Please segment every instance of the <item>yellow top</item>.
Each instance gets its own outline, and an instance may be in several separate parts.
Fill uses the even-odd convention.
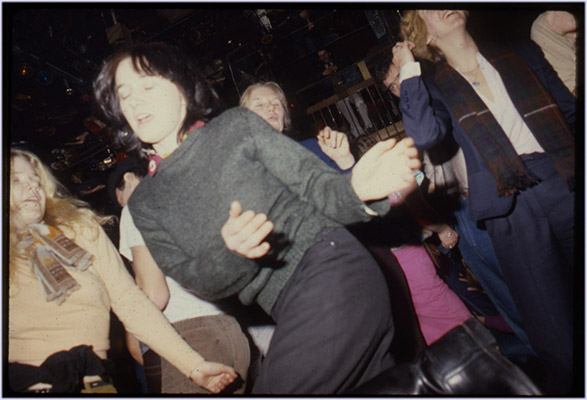
[[[40,284],[30,266],[25,262],[17,263],[13,281],[10,288],[9,305],[9,326],[8,361],[38,366],[53,353],[69,349],[82,344],[93,346],[94,352],[102,358],[106,358],[106,353],[109,348],[110,308],[116,314],[127,330],[188,376],[204,359],[181,338],[158,309],[135,284],[115,248],[101,227],[97,226],[99,233],[97,238],[87,229],[73,231],[66,228],[60,227],[66,236],[94,255],[95,261],[86,271],[67,270],[81,287],[70,295],[62,305],[46,301]]]

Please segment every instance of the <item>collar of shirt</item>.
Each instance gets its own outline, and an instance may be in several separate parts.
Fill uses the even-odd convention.
[[[165,155],[161,156],[154,152],[149,155],[149,159],[148,172],[150,176],[155,176],[156,173],[160,164],[163,159],[170,155],[170,154]],[[205,126],[205,121],[198,120],[187,131],[190,132],[201,127]],[[185,134],[182,138],[182,143],[188,135]]]

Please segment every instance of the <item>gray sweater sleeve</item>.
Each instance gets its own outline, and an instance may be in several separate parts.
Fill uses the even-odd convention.
[[[371,210],[380,215],[387,213],[391,207],[387,198],[367,204],[359,199],[351,185],[351,174],[342,174],[328,166],[314,154],[285,135],[279,134],[263,120],[255,114],[245,109],[233,109],[243,115],[232,120],[246,121],[247,133],[252,136],[255,144],[255,155],[272,175],[278,179],[302,200],[311,204],[320,212],[331,219],[345,225],[368,220],[373,216]]]

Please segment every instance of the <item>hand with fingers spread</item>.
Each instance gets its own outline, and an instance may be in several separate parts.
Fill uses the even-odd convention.
[[[317,137],[318,143],[322,151],[337,164],[340,169],[345,170],[350,168],[354,165],[355,161],[354,157],[350,151],[350,148],[347,135],[339,131],[333,130],[329,127],[326,127],[320,131]]]
[[[190,377],[192,381],[201,387],[213,393],[218,394],[237,378],[237,375],[234,369],[223,364],[215,362],[204,361],[191,373]]]
[[[248,210],[243,213],[241,204],[237,201],[233,201],[230,206],[229,217],[225,223],[221,230],[221,235],[228,249],[250,259],[254,259],[262,257],[267,254],[270,249],[269,243],[263,241],[273,229],[273,223],[267,219],[266,215],[261,213],[257,214],[253,210]]]
[[[392,50],[393,54],[393,64],[400,68],[409,62],[414,62],[415,60],[412,50],[415,46],[411,41],[406,40],[404,41],[397,42],[394,46]]]
[[[366,152],[353,169],[351,180],[351,184],[357,195],[362,201],[367,201],[380,199],[393,193],[413,187],[414,178],[414,172],[420,168],[421,164],[418,158],[418,153],[412,138],[405,138],[398,143],[395,139],[391,139],[379,142]]]

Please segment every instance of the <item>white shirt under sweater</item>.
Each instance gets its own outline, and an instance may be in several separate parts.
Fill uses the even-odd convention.
[[[224,312],[214,304],[201,299],[188,291],[177,282],[168,276],[166,276],[166,281],[169,289],[170,295],[169,301],[163,313],[171,323],[188,319],[205,316],[225,314]],[[142,235],[135,225],[127,205],[122,210],[120,220],[120,233],[119,252],[132,263],[133,259],[131,248],[137,246],[145,245]],[[259,326],[249,327],[248,330],[255,343],[264,356],[267,352],[274,328],[273,324],[265,326]]]

